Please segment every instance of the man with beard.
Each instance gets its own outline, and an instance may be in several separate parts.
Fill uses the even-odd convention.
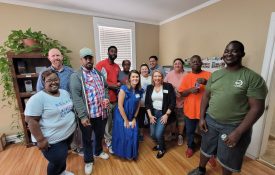
[[[113,114],[113,113],[115,105],[116,107],[117,101],[117,92],[121,84],[120,84],[118,80],[118,76],[120,71],[120,69],[119,65],[114,62],[117,57],[117,50],[116,46],[110,46],[108,49],[108,58],[97,63],[96,68],[99,72],[100,71],[105,78],[107,82],[109,91],[110,103],[110,110],[108,114],[108,117],[104,135],[106,146],[107,144],[108,149],[111,154],[113,153],[111,145],[112,135]]]
[[[93,160],[92,134],[93,130],[95,134],[95,156],[106,160],[110,157],[107,153],[103,152],[102,144],[102,140],[104,135],[105,126],[107,121],[107,117],[104,111],[106,111],[109,105],[108,92],[107,84],[104,77],[100,72],[93,68],[94,59],[92,50],[88,48],[84,48],[80,50],[80,54],[82,66],[79,70],[71,75],[70,80],[70,85],[71,95],[73,102],[75,110],[79,119],[80,128],[82,133],[82,137],[84,152],[85,174],[91,174],[93,166],[94,158]]]
[[[229,175],[235,172],[240,172],[242,166],[243,158],[251,140],[252,128],[254,124],[261,116],[264,110],[265,104],[265,100],[267,93],[267,88],[264,79],[259,75],[253,71],[242,65],[242,58],[245,56],[244,47],[242,43],[238,41],[231,41],[226,47],[223,54],[223,59],[227,67],[213,73],[207,83],[206,90],[202,98],[201,109],[201,115],[199,125],[202,132],[201,153],[199,167],[188,173],[188,175],[204,175],[206,172],[206,164],[211,156],[216,155],[217,159],[222,167],[222,175]]]
[[[72,73],[73,73],[73,69],[67,66],[63,65],[63,56],[60,51],[56,48],[53,48],[49,50],[48,54],[48,58],[51,63],[51,66],[46,69],[46,70],[50,69],[56,71],[60,80],[60,89],[63,89],[68,91],[69,93],[69,79]],[[44,84],[41,76],[44,71],[43,71],[40,72],[37,82],[36,89],[37,92],[44,89]]]

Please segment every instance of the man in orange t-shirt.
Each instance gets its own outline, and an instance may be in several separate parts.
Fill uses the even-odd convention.
[[[186,157],[190,158],[193,154],[195,145],[194,140],[195,131],[200,118],[200,105],[202,97],[203,94],[205,90],[205,86],[211,74],[210,72],[205,71],[201,70],[202,65],[202,61],[200,56],[196,55],[193,55],[190,60],[190,65],[192,70],[193,71],[189,73],[184,77],[183,78],[178,90],[183,97],[185,97],[184,100],[184,107],[183,105],[184,110],[186,131],[188,148],[186,151]]]

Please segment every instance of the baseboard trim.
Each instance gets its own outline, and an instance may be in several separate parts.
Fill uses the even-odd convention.
[[[275,169],[275,165],[272,164],[266,161],[261,158],[257,160],[259,162],[273,169]]]
[[[256,160],[256,157],[246,152],[245,156],[253,160]]]

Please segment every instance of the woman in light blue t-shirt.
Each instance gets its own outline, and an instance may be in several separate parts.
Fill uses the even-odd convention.
[[[45,88],[34,95],[28,100],[24,113],[26,117],[25,120],[28,124],[32,137],[33,142],[35,142],[37,146],[42,152],[44,156],[48,161],[47,174],[49,175],[69,174],[74,174],[65,170],[66,168],[66,160],[68,153],[68,149],[71,142],[73,133],[76,127],[75,116],[73,112],[73,104],[69,94],[66,90],[59,89],[60,80],[56,72],[52,70],[48,70],[42,73],[42,79],[45,85]]]

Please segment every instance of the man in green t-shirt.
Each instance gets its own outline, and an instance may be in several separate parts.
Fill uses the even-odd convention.
[[[244,47],[242,43],[238,41],[231,41],[226,47],[222,58],[227,66],[226,68],[217,71],[212,74],[207,84],[205,93],[203,96],[201,106],[201,116],[199,124],[202,134],[201,153],[199,167],[188,173],[188,175],[204,175],[206,171],[206,164],[211,156],[216,156],[222,167],[222,175],[229,175],[235,172],[240,172],[245,153],[251,140],[252,129],[253,125],[260,117],[264,113],[265,100],[267,93],[267,88],[265,82],[262,77],[253,71],[242,65],[242,58],[245,56]]]

